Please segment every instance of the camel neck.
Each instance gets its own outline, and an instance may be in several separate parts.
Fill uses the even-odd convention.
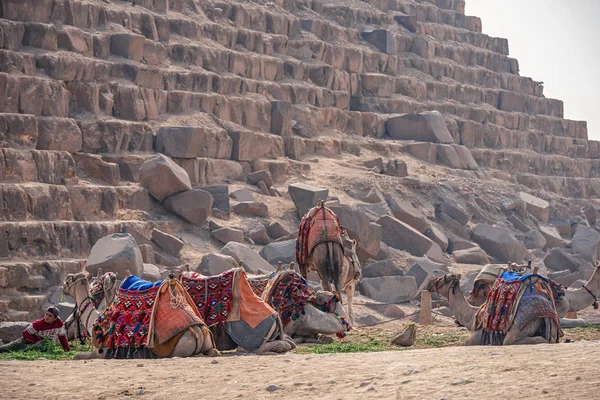
[[[456,317],[459,322],[468,329],[472,331],[474,317],[478,308],[470,305],[466,300],[462,292],[458,286],[455,290],[450,289],[448,294],[449,306],[453,310]]]
[[[583,287],[576,289],[566,289],[565,295],[569,301],[569,312],[574,312],[582,310],[592,305],[595,301],[594,296],[600,300],[600,273],[597,268],[589,281],[585,284],[585,288]]]
[[[75,284],[75,296],[76,307],[79,315],[79,319],[86,330],[88,335],[91,336],[92,334],[93,325],[98,315],[98,313],[91,299],[89,288],[85,280]]]

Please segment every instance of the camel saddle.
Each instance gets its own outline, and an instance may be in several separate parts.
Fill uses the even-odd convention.
[[[296,246],[296,259],[301,270],[306,266],[307,260],[315,246],[324,242],[335,242],[344,248],[339,220],[336,214],[322,203],[320,206],[314,207],[308,211],[301,221]]]

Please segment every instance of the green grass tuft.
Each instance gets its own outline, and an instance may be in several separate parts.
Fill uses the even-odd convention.
[[[296,348],[295,352],[299,354],[306,354],[310,353],[315,354],[343,353],[364,352],[377,352],[391,350],[381,343],[376,342],[368,343],[355,343],[335,342],[330,344],[313,346],[308,347],[304,346],[300,346]]]
[[[0,353],[0,360],[26,360],[30,361],[42,359],[54,360],[71,359],[77,352],[84,351],[89,351],[89,346],[81,346],[79,343],[71,344],[71,352],[64,352],[60,344],[54,342],[47,339],[45,339],[33,345],[29,345],[24,349],[16,352]]]

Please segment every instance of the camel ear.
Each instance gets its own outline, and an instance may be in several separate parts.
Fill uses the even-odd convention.
[[[128,270],[126,270],[125,275],[126,279],[127,278],[132,275],[130,271]]]
[[[462,275],[461,274],[457,274],[456,277],[459,281],[460,280]]]

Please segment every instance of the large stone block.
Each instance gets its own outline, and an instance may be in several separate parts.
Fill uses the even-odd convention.
[[[436,111],[431,112],[425,112],[417,114],[394,115],[389,117],[386,123],[386,132],[388,136],[394,139],[405,140],[413,140],[425,142],[440,143],[453,143],[453,139],[449,132],[445,121],[442,115]]]
[[[230,159],[232,150],[232,140],[224,129],[220,128],[205,126],[200,127],[176,126],[169,126],[159,128],[156,140],[156,151],[172,157],[183,158],[190,158],[203,157],[221,159]]]
[[[169,158],[161,154],[155,154],[147,159],[142,165],[140,171],[140,184],[148,189],[149,193],[158,200],[162,202],[168,197],[184,191],[192,189],[189,177],[185,170],[177,165]]]
[[[600,234],[595,230],[582,225],[578,225],[571,243],[571,247],[575,253],[581,254],[585,260],[595,262],[598,258],[598,244],[600,240]]]
[[[265,203],[254,201],[252,202],[241,202],[235,205],[233,208],[234,213],[241,215],[253,216],[264,217],[269,217],[268,207]]]
[[[490,260],[485,252],[481,248],[477,247],[473,247],[468,249],[454,251],[452,254],[456,263],[467,264],[471,264],[486,265],[490,263]]]
[[[250,131],[241,130],[237,131],[230,131],[229,134],[233,141],[232,154],[231,159],[239,161],[252,161],[264,158],[278,158],[284,156],[284,146],[282,137],[274,135],[257,133]]]
[[[277,265],[278,262],[287,263],[296,262],[296,239],[271,243],[267,245],[261,250],[260,254],[269,264],[273,265]]]
[[[285,101],[271,101],[271,119],[270,132],[274,134],[278,135],[282,137],[287,137],[291,136],[292,132],[292,126],[291,122],[292,114],[292,108],[290,103]]]
[[[22,333],[28,326],[31,323],[27,321],[19,321],[17,322],[0,322],[0,340],[4,342],[5,344],[20,338],[22,337]]]
[[[350,237],[357,241],[358,249],[358,254],[360,258],[370,258],[375,257],[379,253],[382,236],[382,229],[380,225],[371,221],[368,214],[347,205],[333,205],[329,207],[339,218],[341,226],[348,231]]]
[[[301,183],[297,183],[288,186],[288,191],[296,207],[300,218],[306,214],[310,209],[316,206],[319,200],[326,201],[329,193],[329,190],[325,188],[316,187]]]
[[[361,36],[363,40],[372,44],[380,51],[387,54],[394,55],[396,54],[396,41],[393,34],[389,31],[385,29],[373,29],[375,30],[365,31],[361,32]]]
[[[204,275],[209,276],[213,276],[218,275],[233,268],[238,268],[238,263],[233,257],[221,254],[215,253],[210,253],[203,256],[199,265],[196,270],[198,272]]]
[[[401,250],[407,251],[416,256],[423,256],[431,249],[433,242],[428,238],[407,224],[395,218],[385,216],[376,222],[382,229],[382,240],[389,246]]]
[[[466,225],[469,220],[469,215],[462,205],[461,205],[455,200],[449,197],[445,197],[442,202],[436,205],[436,211],[438,211],[446,214],[461,225],[463,226]]]
[[[253,274],[261,274],[270,272],[275,269],[255,251],[243,244],[231,242],[221,249],[221,254],[230,256],[239,262],[241,261],[246,271]]]
[[[163,232],[157,229],[153,229],[152,234],[152,240],[161,247],[160,248],[169,254],[179,258],[180,253],[184,246],[184,242],[178,238],[165,232]]]
[[[230,210],[229,191],[229,185],[216,185],[214,186],[209,186],[201,187],[199,188],[209,193],[213,196],[213,209],[217,209],[229,215]]]
[[[567,269],[571,271],[576,271],[579,269],[580,263],[577,259],[570,254],[564,249],[560,248],[553,248],[544,259],[544,265],[549,269],[553,271],[561,271]]]
[[[525,202],[527,211],[541,222],[543,223],[547,223],[549,218],[550,206],[548,202],[544,200],[524,192],[519,192],[519,198]]]
[[[118,165],[114,163],[109,163],[103,160],[101,156],[93,154],[83,153],[77,153],[72,156],[76,162],[78,171],[83,172],[88,176],[92,178],[101,180],[112,185],[117,185],[120,181],[120,169]]]
[[[146,40],[144,36],[131,33],[117,33],[110,36],[110,51],[112,54],[127,58],[135,61],[139,61],[142,59],[144,52],[144,46]]]
[[[225,227],[223,228],[216,229],[211,232],[212,236],[221,242],[225,244],[231,242],[244,243],[244,235],[243,231],[233,228]]]
[[[408,203],[404,201],[391,197],[388,197],[387,202],[395,218],[406,223],[414,228],[421,233],[425,233],[429,226],[430,225],[427,219],[423,213]]]
[[[38,127],[36,118],[32,115],[14,114],[0,114],[0,147],[21,148],[28,148],[32,149],[36,148],[38,137]]]
[[[390,276],[404,276],[404,271],[398,267],[396,265],[393,261],[388,259],[388,260],[379,261],[368,265],[362,269],[361,273],[361,277],[364,278],[385,277]]]
[[[472,239],[481,246],[484,251],[494,257],[501,262],[514,262],[521,263],[527,257],[528,252],[524,245],[514,237],[514,235],[508,230],[503,228],[495,227],[485,224],[478,224],[473,230],[472,235]]]
[[[559,232],[557,228],[553,226],[544,225],[540,225],[539,232],[543,235],[546,242],[546,248],[551,249],[557,247],[566,247],[566,242],[561,237]]]
[[[386,277],[366,278],[360,282],[359,290],[361,294],[374,300],[386,303],[399,303],[408,301],[414,298],[417,294],[417,284],[415,278],[412,276],[390,276]]]
[[[182,192],[172,196],[168,197],[164,200],[164,206],[170,211],[175,213],[190,223],[200,227],[208,218],[211,213],[213,202],[213,198],[211,194],[203,190],[196,189]]]
[[[136,240],[130,234],[124,233],[116,233],[111,235],[104,237],[97,241],[92,248],[91,253],[85,267],[86,271],[95,276],[100,268],[105,272],[114,272],[122,277],[126,276],[126,270],[137,276],[141,276],[143,269],[143,259],[140,251],[137,246]]]

